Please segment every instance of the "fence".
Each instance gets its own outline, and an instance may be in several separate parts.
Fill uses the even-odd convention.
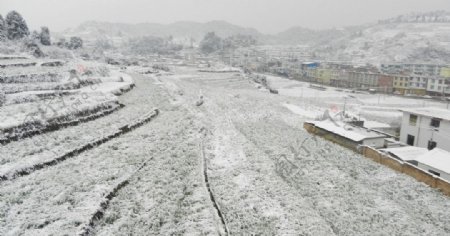
[[[407,162],[404,162],[391,157],[389,155],[382,153],[371,147],[365,146],[361,148],[361,153],[366,157],[376,162],[386,166],[401,173],[407,174],[415,179],[441,191],[446,195],[450,197],[450,183],[443,179],[425,171]]]
[[[439,177],[425,171],[409,163],[398,160],[371,147],[367,146],[363,146],[359,148],[354,147],[358,144],[349,142],[341,137],[336,137],[333,135],[323,131],[312,124],[305,122],[303,127],[310,133],[320,136],[323,138],[360,153],[364,156],[374,161],[390,168],[398,172],[406,174],[414,178],[419,181],[424,183],[443,192],[445,195],[450,196],[450,183],[447,181]]]

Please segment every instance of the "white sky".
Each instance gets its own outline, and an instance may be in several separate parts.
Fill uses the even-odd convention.
[[[32,29],[36,29],[44,25],[48,26],[52,31],[59,31],[75,26],[87,20],[132,23],[150,22],[157,23],[169,23],[186,20],[190,21],[205,22],[213,20],[224,20],[234,24],[255,28],[264,33],[277,33],[294,26],[301,26],[316,29],[336,27],[374,22],[378,20],[412,12],[419,12],[439,10],[445,10],[450,11],[450,0],[0,0],[0,13],[4,16],[11,10],[16,10],[23,15]]]

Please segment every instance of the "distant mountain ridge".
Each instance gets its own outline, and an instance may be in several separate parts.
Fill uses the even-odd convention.
[[[184,38],[180,41],[187,42],[194,41],[199,42],[207,32],[214,32],[221,37],[226,37],[238,34],[251,35],[261,44],[307,45],[316,59],[348,61],[377,64],[387,62],[407,61],[412,62],[427,62],[450,63],[450,13],[445,11],[435,11],[422,13],[413,13],[383,20],[370,24],[340,28],[321,30],[314,30],[301,27],[293,27],[280,33],[269,35],[261,33],[256,29],[234,25],[224,21],[214,21],[203,23],[185,21],[168,24],[144,23],[134,24],[99,22],[90,21],[72,29],[66,30],[62,34],[66,36],[79,36],[88,41],[106,37],[115,42],[125,42],[131,38],[146,36]]]
[[[413,13],[405,15],[400,15],[400,16],[384,20],[380,20],[379,23],[387,24],[388,23],[450,23],[450,12],[444,11],[432,11],[434,12],[418,13]]]
[[[214,31],[218,35],[222,37],[226,37],[237,34],[242,34],[251,35],[257,38],[261,38],[262,34],[255,29],[237,26],[223,21],[211,21],[206,23],[202,23],[187,21],[183,21],[170,24],[146,23],[131,24],[123,23],[114,23],[90,21],[82,24],[77,27],[62,32],[63,35],[78,35],[88,40],[103,37],[121,37],[130,38],[146,36],[171,37],[189,37],[199,41],[208,32]]]

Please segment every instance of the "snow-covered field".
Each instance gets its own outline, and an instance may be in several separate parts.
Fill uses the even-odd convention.
[[[7,64],[24,62],[37,64],[32,66],[16,66],[3,68],[0,74],[0,89],[2,96],[2,108],[0,112],[0,141],[5,142],[22,136],[27,137],[32,133],[44,131],[50,127],[64,124],[77,123],[83,120],[90,119],[116,110],[121,107],[116,96],[128,91],[133,87],[134,83],[130,76],[122,73],[117,69],[107,67],[98,63],[78,61],[58,61],[58,66],[43,66],[50,61],[33,59],[1,59],[0,63]]]
[[[86,233],[96,235],[221,235],[227,233],[235,235],[450,235],[450,202],[448,197],[408,176],[393,171],[340,146],[312,136],[303,129],[303,121],[322,115],[328,108],[333,115],[342,110],[345,102],[347,112],[370,121],[377,126],[393,123],[399,114],[398,110],[406,105],[444,106],[437,102],[364,94],[351,94],[334,90],[320,91],[308,88],[307,84],[269,76],[269,85],[280,91],[279,95],[270,94],[267,90],[259,90],[251,80],[235,73],[217,73],[199,72],[193,67],[171,67],[171,73],[142,75],[128,71],[136,85],[134,89],[116,98],[124,107],[108,115],[86,122],[9,143],[0,147],[0,172],[5,173],[52,160],[80,145],[84,145],[126,125],[158,107],[160,114],[147,124],[98,146],[55,164],[9,180],[0,180],[0,235],[73,235]],[[100,79],[106,83],[123,83],[114,79]]]

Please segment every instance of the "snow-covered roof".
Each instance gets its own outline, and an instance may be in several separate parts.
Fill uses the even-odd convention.
[[[315,126],[328,131],[357,142],[359,142],[367,139],[384,138],[387,136],[368,130],[368,129],[352,126],[341,122],[337,122],[335,123],[328,120],[324,121],[313,121],[307,122],[312,124],[316,125]]]
[[[422,155],[416,159],[418,162],[431,167],[442,171],[446,173],[450,174],[450,152],[448,152],[442,149],[438,148],[434,148],[434,149]]]
[[[404,161],[408,161],[415,160],[420,156],[424,154],[428,153],[428,149],[419,147],[411,146],[407,146],[403,147],[399,147],[383,149],[380,151],[383,151],[395,156],[396,157]]]
[[[450,110],[441,108],[433,107],[422,107],[424,108],[408,109],[401,109],[402,112],[410,113],[422,116],[437,118],[450,121]]]

